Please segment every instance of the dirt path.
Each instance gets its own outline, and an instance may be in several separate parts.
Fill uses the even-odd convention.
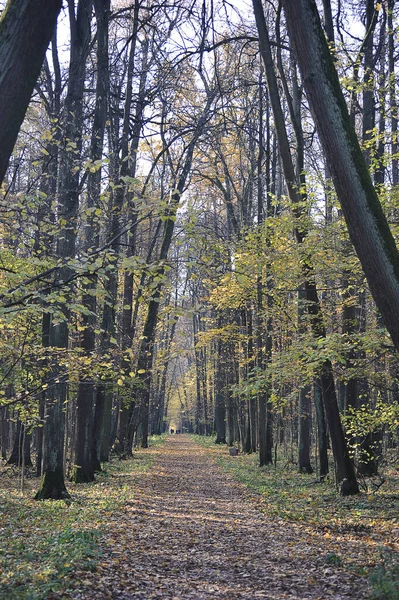
[[[278,519],[270,519],[258,510],[256,503],[244,487],[231,479],[214,462],[209,451],[198,446],[187,436],[170,436],[165,445],[154,449],[155,457],[154,467],[137,482],[136,501],[128,506],[109,523],[102,562],[85,592],[74,594],[75,599],[110,598],[117,600],[162,598],[167,599],[222,599],[227,600],[278,599],[362,599],[367,597],[365,581],[335,566],[326,565],[322,536],[319,546],[316,537],[306,539],[297,537],[295,526]]]

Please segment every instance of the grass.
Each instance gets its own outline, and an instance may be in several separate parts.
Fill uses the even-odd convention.
[[[100,545],[101,535],[110,515],[122,508],[124,504],[134,497],[134,480],[152,466],[152,456],[144,451],[136,452],[134,459],[124,461],[113,459],[91,484],[67,484],[72,501],[34,501],[33,496],[38,486],[38,478],[27,478],[25,493],[18,491],[18,480],[15,469],[4,467],[0,469],[0,600],[24,599],[35,600],[60,597],[73,589],[74,577],[84,578],[84,573],[95,570],[101,555]],[[163,444],[164,436],[149,439],[151,445]]]
[[[218,464],[228,473],[252,491],[259,504],[260,509],[268,515],[295,523],[301,529],[312,535],[322,536],[326,563],[341,565],[354,571],[361,575],[369,575],[373,593],[372,600],[399,600],[399,565],[397,547],[399,536],[399,471],[394,469],[385,474],[386,482],[376,493],[363,493],[350,497],[343,497],[338,494],[333,481],[328,479],[321,484],[314,475],[299,474],[295,465],[282,458],[277,462],[277,469],[273,466],[258,467],[258,454],[245,455],[241,454],[237,457],[230,457],[226,446],[215,446],[213,438],[194,436],[195,440],[212,451]]]
[[[386,548],[381,550],[381,562],[373,571],[370,576],[370,582],[372,587],[371,600],[399,600],[399,562],[398,555]]]

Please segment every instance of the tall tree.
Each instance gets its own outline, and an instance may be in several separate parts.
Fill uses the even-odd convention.
[[[62,6],[62,0],[9,0],[0,18],[0,172],[0,185],[3,180],[11,153],[13,149],[44,59],[45,53],[55,29],[57,18]]]
[[[399,350],[399,254],[375,189],[355,132],[340,85],[335,65],[322,29],[319,13],[314,0],[282,0],[286,16],[289,35],[295,49],[308,99],[325,153],[329,163],[332,177],[347,225],[350,237],[363,268],[373,297],[380,311],[395,346]]]
[[[61,225],[56,252],[62,266],[55,271],[54,287],[67,286],[64,299],[59,300],[59,314],[53,317],[50,327],[49,344],[62,354],[69,347],[69,323],[70,311],[68,305],[71,301],[72,293],[69,283],[73,278],[73,271],[70,261],[75,258],[77,230],[77,220],[79,201],[79,169],[75,168],[76,153],[79,157],[82,145],[84,83],[86,71],[86,59],[89,51],[91,34],[92,0],[80,0],[76,8],[73,0],[69,0],[68,4],[71,33],[71,52],[70,56],[68,90],[65,102],[65,126],[63,147],[61,151],[62,161],[60,171],[58,212]],[[64,479],[64,440],[65,418],[64,405],[67,399],[68,377],[65,367],[55,362],[52,374],[53,385],[49,389],[46,398],[46,409],[43,448],[43,457],[42,480],[35,499],[63,499],[67,494]]]
[[[285,178],[296,222],[295,227],[295,235],[300,247],[302,246],[307,234],[307,225],[303,223],[303,197],[307,190],[302,184],[303,172],[296,175],[291,155],[284,117],[280,101],[269,36],[261,0],[253,0],[253,4],[259,36],[260,51],[263,59],[270,98]],[[345,495],[355,494],[359,492],[353,465],[349,455],[339,414],[331,362],[327,357],[323,362],[320,374],[320,379],[323,396],[337,470],[338,478],[341,483],[341,493]],[[307,308],[313,333],[316,338],[326,338],[326,332],[324,320],[316,286],[313,264],[309,252],[305,251],[301,259],[301,265],[305,286]]]
[[[109,80],[108,49],[108,26],[110,7],[110,0],[94,0],[94,4],[97,26],[97,72],[95,105],[90,147],[90,159],[94,165],[101,164],[107,115]],[[95,382],[91,374],[80,376],[76,404],[76,428],[74,465],[71,479],[78,483],[93,481],[96,463],[93,455],[95,451],[94,432],[95,397]],[[93,274],[88,277],[83,294],[82,303],[87,310],[82,316],[82,325],[84,329],[82,336],[82,348],[88,358],[95,351],[96,299],[97,276]],[[87,204],[88,214],[82,250],[88,254],[98,241],[99,233],[94,210],[99,206],[102,170],[96,167],[93,171],[88,174],[88,197]]]

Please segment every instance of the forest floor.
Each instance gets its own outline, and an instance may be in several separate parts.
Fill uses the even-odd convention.
[[[132,471],[121,470],[92,486],[93,501],[91,508],[83,507],[83,486],[72,488],[72,504],[65,506],[55,503],[35,503],[26,513],[26,524],[14,522],[14,535],[23,548],[6,551],[0,536],[0,599],[68,598],[76,600],[104,599],[125,600],[176,599],[249,600],[261,599],[358,600],[370,597],[367,574],[376,564],[381,551],[392,553],[398,552],[398,525],[393,512],[384,514],[390,523],[387,529],[379,521],[378,512],[368,494],[340,501],[330,489],[325,490],[309,476],[304,476],[308,492],[290,487],[289,478],[285,478],[286,489],[275,497],[264,488],[250,488],[238,481],[251,471],[251,457],[230,457],[226,447],[199,445],[188,435],[175,435],[167,438],[165,443],[137,453],[136,460],[123,462],[137,465]],[[21,556],[30,553],[30,561],[34,566],[44,560],[43,553],[37,555],[44,532],[40,531],[37,513],[29,516],[29,510],[38,512],[49,509],[57,520],[60,514],[64,524],[58,536],[51,538],[58,558],[46,569],[36,569],[27,585],[27,566],[21,567]],[[74,556],[70,548],[60,555],[60,546],[67,540],[82,553]],[[6,574],[3,568],[19,552],[20,558]],[[374,598],[398,598],[394,589],[386,595],[374,594]],[[33,529],[34,547],[28,540],[27,527]],[[397,510],[399,496],[394,494],[395,506]],[[15,573],[21,568],[20,583]]]

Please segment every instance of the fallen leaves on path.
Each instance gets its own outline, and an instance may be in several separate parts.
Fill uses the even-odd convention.
[[[169,437],[165,445],[145,451],[154,453],[154,467],[136,479],[134,500],[126,503],[123,511],[111,515],[103,541],[103,556],[95,573],[74,573],[76,589],[69,597],[79,600],[108,598],[118,600],[165,598],[170,599],[223,599],[227,600],[280,599],[324,600],[330,598],[340,600],[367,598],[367,583],[365,579],[344,569],[338,564],[326,561],[328,546],[326,532],[310,533],[280,518],[263,513],[251,494],[218,466],[207,449],[197,446],[187,435]]]

